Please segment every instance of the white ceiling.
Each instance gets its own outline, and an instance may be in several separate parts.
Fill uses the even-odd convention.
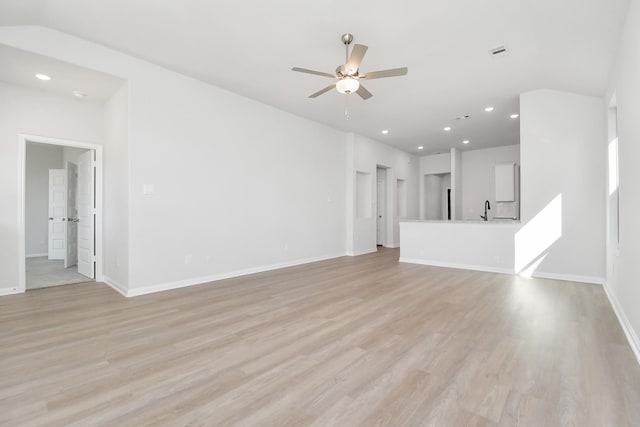
[[[0,80],[16,85],[53,93],[71,99],[78,99],[73,95],[73,91],[79,91],[88,95],[79,101],[86,102],[103,103],[112,96],[123,83],[121,79],[102,73],[53,59],[0,44]],[[34,75],[43,73],[51,77],[51,81],[40,81]]]
[[[518,93],[545,87],[598,96],[603,94],[629,0],[453,0],[391,1],[363,0],[310,2],[297,0],[237,1],[185,0],[4,0],[0,5],[0,25],[40,24],[100,43],[293,113],[343,130],[354,131],[418,154],[417,145],[424,145],[426,154],[454,147],[470,149],[518,143],[520,123],[507,117],[518,109]],[[375,96],[365,102],[355,95],[345,96],[332,91],[314,100],[306,97],[330,83],[326,78],[289,71],[294,66],[332,72],[344,61],[344,49],[339,37],[346,32],[354,33],[354,42],[370,46],[360,69],[364,71],[409,66],[408,76],[369,81],[364,84]],[[507,57],[492,58],[487,51],[498,44],[509,48]],[[472,119],[458,123],[454,117],[470,113]],[[344,113],[347,98],[351,118],[346,121]],[[496,107],[492,114],[482,111],[487,104]],[[441,131],[447,125],[454,127],[451,133]],[[468,146],[461,146],[462,139],[472,140]],[[381,129],[389,129],[389,135],[381,135]]]

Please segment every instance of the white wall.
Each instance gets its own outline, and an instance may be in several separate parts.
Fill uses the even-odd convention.
[[[462,181],[463,195],[462,199],[463,219],[480,219],[480,215],[484,215],[484,206],[485,200],[490,200],[491,209],[488,212],[489,220],[493,218],[496,212],[495,193],[495,165],[502,163],[513,162],[520,165],[520,145],[505,146],[485,149],[463,151],[461,164],[462,168]]]
[[[605,202],[604,198],[606,163],[602,142],[605,138],[605,125],[602,99],[550,90],[540,90],[522,94],[520,100],[521,140],[521,214],[523,225],[522,235],[528,235],[536,241],[522,241],[522,245],[530,247],[540,246],[540,252],[531,262],[540,261],[535,270],[537,276],[573,278],[585,281],[603,281],[605,270]],[[550,235],[555,226],[546,226],[535,218],[543,218],[547,221],[557,222],[560,227],[560,236]],[[545,215],[552,206],[557,218]]]
[[[387,225],[386,245],[390,247],[396,247],[400,245],[399,232],[399,220],[396,210],[397,179],[405,180],[407,208],[406,214],[407,218],[418,218],[418,177],[419,163],[417,158],[407,153],[362,136],[350,133],[346,138],[348,159],[354,163],[347,164],[347,188],[349,192],[347,198],[347,203],[355,207],[356,199],[355,188],[356,172],[363,172],[368,173],[375,178],[377,165],[387,167],[386,173],[387,179],[387,217],[390,221]],[[356,218],[354,207],[347,207],[349,214],[347,228],[347,253],[354,255],[376,251],[376,218]],[[371,182],[373,198],[371,202],[375,213],[376,199],[376,180],[372,178]]]
[[[607,251],[607,267],[606,288],[640,362],[640,287],[638,283],[640,272],[640,123],[637,116],[640,111],[640,53],[638,42],[640,38],[640,2],[631,0],[618,52],[617,60],[613,69],[608,98],[615,92],[618,112],[619,164],[619,194],[620,198],[619,223],[620,246],[609,244]],[[604,160],[607,156],[607,144],[600,144],[599,154]],[[609,195],[608,187],[604,194]]]
[[[344,135],[340,132],[208,85],[149,65],[148,74],[142,80],[134,77],[129,81],[130,241],[130,289],[150,287],[169,287],[205,281],[230,274],[336,256],[344,254],[345,195],[344,190],[345,149]],[[154,194],[144,195],[141,190],[146,183],[154,186]]]
[[[78,102],[74,100],[14,86],[0,82],[0,152],[0,195],[2,195],[3,207],[0,211],[0,293],[17,287],[19,263],[18,256],[18,205],[20,198],[18,191],[19,187],[18,164],[18,137],[20,133],[97,143],[102,142],[103,122],[103,114],[101,105]]]
[[[113,188],[122,188],[122,180],[127,181],[128,194],[118,201],[120,219],[105,223],[105,237],[109,225],[128,222],[128,230],[112,230],[129,235],[105,242],[106,266],[127,258],[128,272],[120,271],[116,279],[131,295],[196,283],[233,275],[344,254],[346,145],[344,133],[83,40],[41,27],[2,27],[0,31],[0,42],[120,77],[128,81],[127,149],[112,148],[127,153],[128,177],[112,183]],[[110,192],[107,169],[124,165],[109,163],[110,147],[105,147],[105,193]],[[144,195],[141,190],[146,183],[154,186],[154,194]],[[122,123],[122,119],[113,110],[112,119]],[[15,260],[7,260],[7,266],[15,270]],[[12,209],[7,209],[9,216],[14,217]],[[104,270],[109,277],[117,274]],[[14,226],[5,231],[11,235]],[[8,163],[16,161],[9,155]]]
[[[70,162],[76,164],[78,163],[78,158],[79,156],[89,150],[83,149],[72,147],[63,147],[63,165],[66,165],[67,162]]]
[[[431,174],[451,173],[451,153],[441,153],[437,154],[420,157],[419,161],[420,165],[420,175]]]
[[[63,169],[63,147],[45,144],[27,143],[26,148],[25,171],[25,250],[26,256],[45,256],[48,252],[48,220],[49,212],[48,207],[49,191],[49,169]]]
[[[105,145],[109,148],[104,151],[104,229],[110,231],[104,233],[104,268],[105,280],[126,294],[129,284],[129,250],[130,238],[129,179],[130,173],[128,147],[128,91],[126,83],[106,103],[104,108],[105,136]]]

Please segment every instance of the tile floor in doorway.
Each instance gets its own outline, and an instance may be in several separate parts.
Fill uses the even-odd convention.
[[[91,280],[77,272],[77,266],[75,266],[65,269],[62,260],[48,260],[47,257],[26,258],[26,287],[28,290],[61,285],[91,281]]]

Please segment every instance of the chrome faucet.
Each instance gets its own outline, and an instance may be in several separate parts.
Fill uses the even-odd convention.
[[[488,217],[487,210],[490,210],[490,204],[489,200],[485,200],[484,207],[484,216],[482,215],[479,216],[485,221],[488,221]]]

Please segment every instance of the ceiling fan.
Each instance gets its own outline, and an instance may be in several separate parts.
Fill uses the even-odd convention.
[[[349,56],[349,46],[353,40],[353,35],[348,33],[342,35],[341,39],[346,48],[346,63],[337,68],[335,74],[296,67],[292,68],[293,71],[317,75],[334,79],[337,79],[336,82],[310,95],[309,98],[315,98],[329,91],[334,88],[339,92],[345,94],[357,93],[362,99],[366,100],[374,96],[365,88],[360,84],[360,80],[368,80],[406,75],[408,71],[406,67],[377,71],[361,74],[359,68],[362,60],[368,48],[367,46],[359,44],[355,44]]]

